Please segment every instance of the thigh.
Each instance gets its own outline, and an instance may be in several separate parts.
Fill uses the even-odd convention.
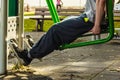
[[[61,21],[59,24],[58,22],[54,28],[56,28],[57,31],[60,37],[62,37],[62,39],[64,42],[65,44],[67,42],[68,43],[74,40],[81,35],[91,30],[93,26],[93,23],[89,22],[90,21],[86,22],[84,21],[84,17],[87,17],[84,15],[82,15],[78,17],[73,18],[75,17],[71,18]]]
[[[88,22],[84,21],[84,18],[87,16],[84,14],[80,15],[82,16],[75,17],[71,17],[62,21],[56,25],[58,26],[64,30],[67,31],[67,30],[74,31],[75,30],[76,32],[76,30],[81,33],[82,31],[83,33],[85,29],[85,31],[89,31],[89,28],[90,30],[93,26],[93,22],[92,24],[89,20]]]

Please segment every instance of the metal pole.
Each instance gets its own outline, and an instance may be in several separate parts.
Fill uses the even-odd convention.
[[[0,0],[0,74],[5,74],[7,71],[7,54],[6,43],[7,29],[7,16],[8,18],[7,10],[8,12],[7,7],[7,2],[8,4],[7,0]]]
[[[18,16],[19,23],[18,30],[17,28],[18,41],[19,42],[18,45],[20,48],[23,48],[23,44],[24,30],[24,9],[23,8],[24,4],[24,0],[19,0],[19,8],[18,6],[19,9],[18,14],[19,18]]]

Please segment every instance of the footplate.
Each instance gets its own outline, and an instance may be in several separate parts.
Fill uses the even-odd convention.
[[[22,59],[19,58],[16,51],[15,50],[13,46],[14,46],[18,47],[17,43],[18,45],[18,43],[16,39],[10,39],[8,42],[8,44],[10,48],[10,53],[15,54],[13,55],[17,58],[18,62],[16,64],[22,65],[23,61],[22,63]]]
[[[25,44],[26,44],[28,49],[31,49],[34,44],[34,41],[30,35],[26,35],[24,39]]]

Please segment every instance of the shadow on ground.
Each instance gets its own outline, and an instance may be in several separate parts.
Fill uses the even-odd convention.
[[[39,74],[40,73],[35,74],[35,71],[31,72],[27,71],[8,71],[8,73],[6,75],[0,76],[0,80],[54,80],[48,76],[46,76]]]

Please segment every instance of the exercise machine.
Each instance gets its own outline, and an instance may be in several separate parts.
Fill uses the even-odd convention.
[[[23,12],[24,14],[23,7],[24,0],[0,0],[0,18],[1,16],[0,21],[0,42],[1,40],[0,48],[1,46],[0,51],[1,51],[0,56],[0,74],[5,74],[7,71],[7,61],[8,56],[11,52],[14,53],[15,53],[13,49],[12,50],[12,45],[10,44],[17,44],[15,45],[20,47],[18,48],[23,48],[25,43],[28,44],[28,48],[31,48],[34,43],[32,41],[30,35],[26,36],[26,40],[24,42],[25,37],[24,36],[24,30],[23,23],[24,25],[24,20],[23,16],[24,18]],[[107,5],[107,12],[108,24],[109,22],[108,27],[109,27],[108,30],[109,34],[106,38],[102,39],[94,40],[95,41],[79,42],[69,44],[61,45],[60,47],[61,49],[72,48],[84,46],[91,45],[95,44],[104,43],[112,39],[114,34],[114,30],[113,17],[113,11],[112,0],[106,0],[107,2],[106,7]],[[60,20],[58,16],[58,14],[56,10],[55,6],[53,2],[53,0],[46,0],[47,3],[53,20],[55,24],[56,23],[60,21]]]

